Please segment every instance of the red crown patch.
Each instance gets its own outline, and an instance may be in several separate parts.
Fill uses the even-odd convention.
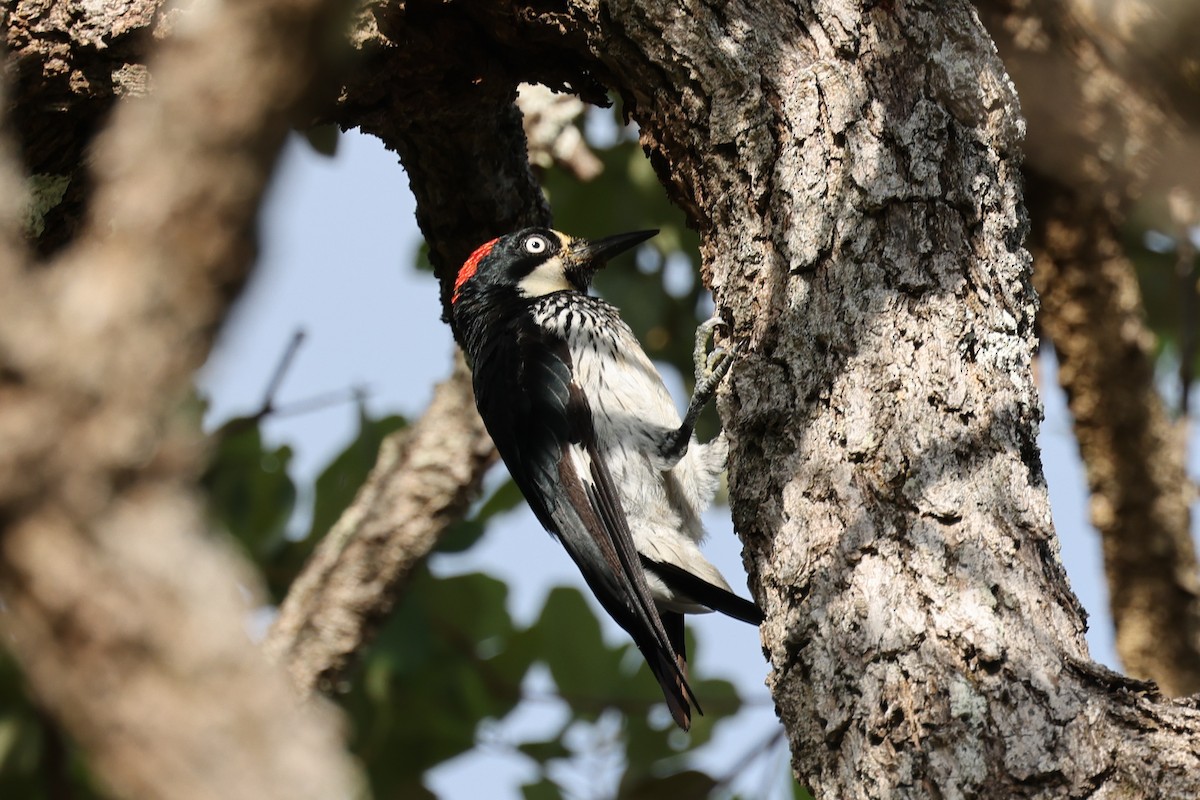
[[[455,283],[451,301],[453,305],[459,298],[460,289],[470,278],[474,276],[482,259],[490,253],[499,240],[498,238],[489,241],[478,247],[468,258],[459,270]]]

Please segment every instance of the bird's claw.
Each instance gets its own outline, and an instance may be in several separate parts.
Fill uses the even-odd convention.
[[[693,397],[693,403],[703,407],[715,394],[718,387],[734,363],[738,348],[736,343],[726,346],[717,346],[709,353],[708,344],[717,328],[727,328],[726,323],[719,318],[715,317],[699,325],[696,335],[696,347],[694,353],[694,361],[696,382]]]
[[[718,346],[709,352],[709,345],[717,328],[728,328],[723,319],[715,316],[698,326],[695,337],[694,360],[695,378],[698,385],[711,382],[715,386],[732,365],[732,356],[736,350]]]
[[[665,463],[674,464],[685,454],[697,420],[703,408],[712,398],[734,362],[738,349],[736,345],[728,347],[715,347],[710,354],[708,345],[716,328],[726,326],[721,319],[715,317],[699,325],[697,330],[694,357],[696,384],[679,429],[671,434],[663,444],[660,453]]]

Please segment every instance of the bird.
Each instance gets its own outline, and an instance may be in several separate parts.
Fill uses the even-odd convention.
[[[451,326],[471,368],[476,407],[501,457],[538,521],[562,544],[605,611],[632,637],[662,689],[672,719],[685,731],[691,727],[691,708],[703,712],[688,682],[683,614],[716,611],[757,626],[764,618],[756,603],[738,596],[698,547],[705,534],[699,515],[712,502],[729,449],[723,433],[704,445],[694,439],[694,423],[734,362],[732,349],[707,347],[722,322],[714,317],[697,328],[695,354],[697,385],[682,418],[661,377],[615,306],[588,293],[593,276],[609,259],[644,242],[659,231],[646,230],[587,240],[542,227],[529,227],[491,240],[477,247],[458,270],[451,295]]]

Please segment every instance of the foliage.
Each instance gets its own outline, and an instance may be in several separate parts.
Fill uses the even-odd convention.
[[[213,457],[201,483],[209,493],[211,513],[217,526],[229,532],[263,571],[272,600],[279,603],[316,544],[352,499],[373,466],[383,437],[407,424],[402,416],[390,416],[378,420],[370,419],[360,405],[358,435],[317,477],[310,530],[300,540],[285,536],[296,507],[297,490],[287,471],[292,454],[290,447],[265,448],[256,416],[235,418],[224,424],[214,435]]]
[[[1200,375],[1200,275],[1197,271],[1196,246],[1200,241],[1200,228],[1193,228],[1187,233],[1188,242],[1183,242],[1184,236],[1160,197],[1137,203],[1120,231],[1121,252],[1132,262],[1137,277],[1148,326],[1154,335],[1154,345],[1160,389],[1166,396],[1167,406],[1179,414],[1182,390],[1179,380]],[[1171,372],[1179,373],[1171,380],[1164,379]],[[1187,365],[1180,364],[1185,357],[1190,361]]]
[[[1123,233],[1122,243],[1135,268],[1146,311],[1147,323],[1155,335],[1156,354],[1160,372],[1179,368],[1184,349],[1191,349],[1190,375],[1200,375],[1200,348],[1196,348],[1197,327],[1200,323],[1200,304],[1197,300],[1197,276],[1194,262],[1188,275],[1181,275],[1178,250],[1178,237],[1162,233],[1152,221],[1139,219],[1132,220]],[[1152,241],[1154,250],[1146,245]],[[1173,398],[1168,398],[1173,406]]]
[[[588,757],[585,751],[567,745],[569,731],[615,721],[620,734],[621,797],[693,796],[714,779],[686,769],[685,753],[709,740],[715,724],[738,711],[742,701],[727,680],[695,681],[694,690],[704,699],[706,715],[697,718],[689,736],[675,735],[663,708],[660,690],[631,643],[609,645],[583,596],[576,589],[552,589],[538,617],[526,627],[514,621],[506,608],[507,585],[483,573],[439,578],[422,567],[363,660],[340,701],[351,719],[353,749],[364,765],[375,797],[431,797],[421,783],[427,770],[476,747],[481,734],[526,699],[526,679],[534,665],[544,665],[571,711],[554,734],[536,741],[509,742],[505,746],[537,766],[540,779],[524,788],[528,796],[560,797],[563,789],[552,778],[556,766]],[[214,519],[229,531],[269,578],[273,596],[280,597],[315,544],[351,500],[373,464],[383,437],[405,423],[396,416],[374,421],[361,410],[359,434],[316,479],[312,530],[300,541],[286,537],[288,519],[295,509],[297,490],[286,472],[291,450],[265,446],[254,417],[232,420],[218,432],[211,466],[205,478]],[[473,545],[494,518],[523,502],[514,484],[506,480],[446,535],[438,550],[455,553]]]
[[[510,713],[525,697],[526,677],[533,664],[546,663],[572,713],[556,733],[546,739],[503,744],[538,765],[540,778],[525,788],[527,795],[560,797],[560,789],[551,777],[551,767],[579,756],[564,740],[572,726],[594,724],[603,714],[616,712],[622,719],[625,766],[622,796],[638,797],[658,786],[667,792],[680,769],[680,754],[708,740],[714,723],[737,710],[741,702],[730,683],[718,680],[700,681],[695,689],[713,705],[683,746],[663,727],[670,722],[657,712],[662,699],[656,683],[633,655],[631,645],[606,645],[596,620],[578,590],[561,588],[552,591],[536,621],[527,627],[517,626],[505,608],[506,585],[482,573],[438,579],[424,569],[411,586],[366,658],[360,676],[343,700],[355,723],[354,749],[366,766],[376,797],[411,796],[429,769],[474,747],[481,730]]]

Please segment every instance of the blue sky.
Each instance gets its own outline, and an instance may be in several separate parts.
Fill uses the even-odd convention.
[[[449,374],[453,344],[448,328],[441,322],[435,281],[411,267],[420,240],[413,216],[414,203],[398,159],[371,136],[343,134],[336,158],[317,155],[298,136],[290,139],[262,216],[260,264],[197,381],[211,401],[205,427],[214,428],[230,416],[257,411],[265,385],[293,332],[302,327],[308,336],[277,397],[281,404],[356,386],[368,390],[367,406],[376,414],[401,413],[415,419],[429,400],[434,383]],[[1098,538],[1087,522],[1086,485],[1051,358],[1043,357],[1041,375],[1046,418],[1040,436],[1054,519],[1071,585],[1090,614],[1089,646],[1095,659],[1116,668]],[[732,680],[752,705],[702,750],[698,768],[722,776],[777,724],[763,683],[767,670],[754,628],[712,614],[691,623],[700,644],[694,673]],[[432,567],[443,574],[486,570],[509,582],[511,611],[521,621],[531,620],[551,586],[565,584],[587,589],[566,556],[523,508],[499,521],[476,547],[463,556],[439,557]],[[290,444],[295,451],[292,473],[300,485],[308,484],[357,430],[357,411],[346,403],[305,414],[268,419],[262,427],[269,444]],[[476,798],[485,785],[491,798],[520,797],[519,784],[535,776],[527,763],[499,748],[483,748],[435,770],[430,782],[441,798]],[[734,586],[745,586],[739,546],[726,509],[718,508],[705,519],[711,535],[705,550]],[[492,735],[509,740],[548,732],[565,711],[551,704],[519,710]],[[763,796],[763,786],[781,787],[786,762],[781,754],[759,762],[736,785],[753,796]],[[605,635],[618,642],[622,632],[608,622]],[[667,379],[678,400],[683,399],[678,380]],[[562,775],[568,785],[582,776]],[[545,676],[533,678],[550,687]]]

